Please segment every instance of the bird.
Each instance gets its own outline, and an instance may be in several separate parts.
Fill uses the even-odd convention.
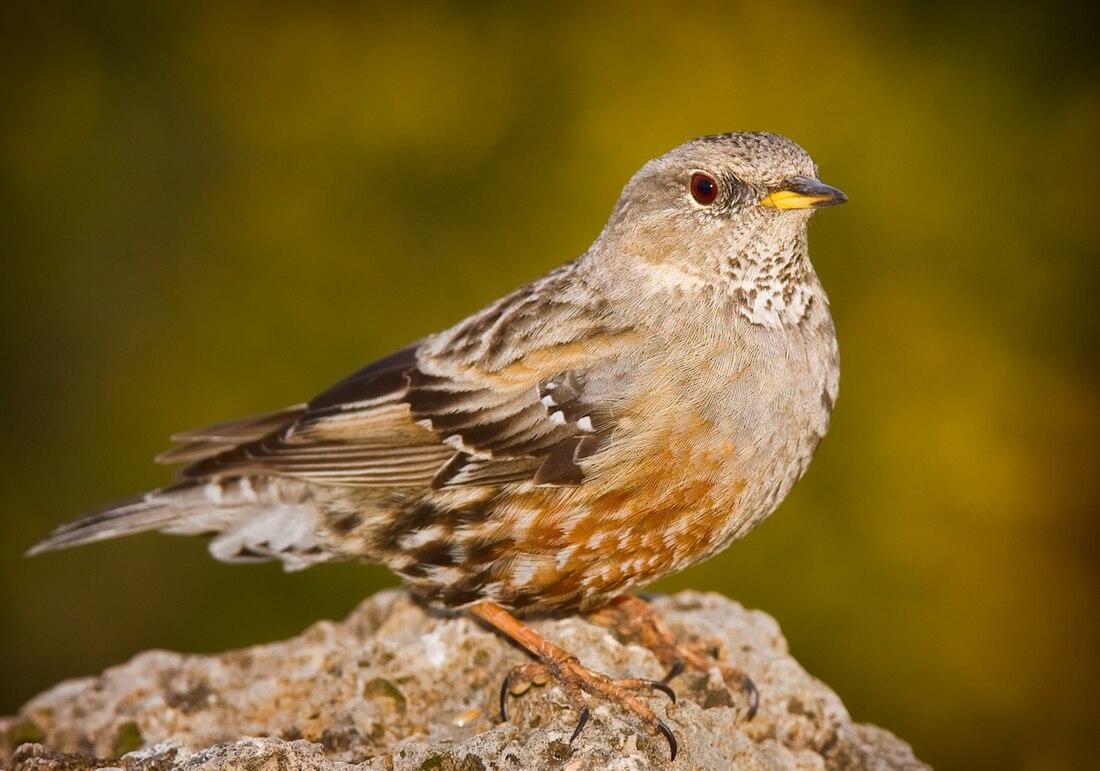
[[[748,533],[777,507],[805,471],[829,425],[839,385],[839,351],[827,296],[807,255],[807,225],[816,210],[847,201],[843,192],[822,182],[809,154],[790,139],[768,132],[736,132],[695,138],[646,163],[626,184],[602,231],[584,254],[517,289],[458,323],[368,365],[309,400],[287,408],[177,434],[158,462],[183,465],[175,484],[111,504],[57,529],[27,553],[34,554],[146,531],[211,536],[209,552],[227,563],[281,560],[287,571],[347,558],[384,563],[430,604],[467,611],[525,648],[534,660],[510,673],[500,694],[504,719],[507,696],[554,679],[581,712],[574,739],[589,717],[586,695],[618,703],[677,751],[675,736],[640,697],[649,688],[676,698],[667,682],[686,666],[706,667],[702,654],[678,641],[634,591],[707,558]],[[672,668],[664,681],[612,677],[588,668],[521,620],[533,613],[616,613],[620,622],[639,631]],[[756,700],[751,679],[730,665],[729,673]]]

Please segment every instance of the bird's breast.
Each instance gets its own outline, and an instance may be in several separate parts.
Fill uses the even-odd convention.
[[[492,495],[490,516],[448,534],[461,559],[432,573],[428,593],[449,605],[490,598],[514,609],[591,607],[711,556],[769,514],[803,473],[825,428],[836,389],[836,354],[830,324],[807,333],[696,336],[694,345],[668,356],[660,340],[639,364],[628,389],[613,407],[613,433],[607,447],[583,462],[585,478],[579,485],[541,486],[528,482],[506,485]]]

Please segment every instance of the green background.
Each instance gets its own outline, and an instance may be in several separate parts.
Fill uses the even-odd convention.
[[[339,617],[392,578],[383,568],[336,564],[286,576],[277,566],[237,567],[212,562],[200,541],[148,535],[27,560],[21,552],[56,524],[100,503],[167,482],[171,473],[148,462],[172,431],[300,401],[398,345],[448,325],[508,290],[583,251],[602,225],[622,185],[644,161],[696,135],[749,128],[780,132],[802,143],[852,202],[815,218],[810,239],[815,264],[831,296],[843,354],[842,389],[832,428],[810,472],[773,519],[723,554],[657,586],[717,590],[777,616],[798,659],[837,690],[855,717],[891,728],[938,768],[1071,769],[1093,757],[1098,669],[1097,267],[1100,199],[1100,72],[1091,24],[1065,7],[793,3],[556,5],[403,3],[387,10],[350,3],[28,3],[0,11],[0,229],[3,350],[0,527],[0,711],[8,712],[60,678],[92,673],[150,647],[210,652],[290,636],[316,619]]]

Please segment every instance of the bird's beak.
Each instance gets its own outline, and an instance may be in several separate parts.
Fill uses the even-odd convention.
[[[806,176],[795,176],[787,180],[781,188],[770,193],[761,200],[760,205],[780,210],[793,209],[821,208],[841,204],[847,201],[847,196],[840,190],[825,184],[814,178]]]

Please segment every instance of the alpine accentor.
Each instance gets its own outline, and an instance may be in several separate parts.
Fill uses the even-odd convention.
[[[625,705],[677,747],[670,731],[633,693],[652,686],[672,695],[664,681],[615,680],[585,667],[511,615],[523,611],[583,611],[645,604],[623,594],[708,557],[742,536],[774,510],[805,470],[827,428],[838,387],[838,350],[826,295],[807,256],[807,223],[815,209],[846,201],[841,192],[820,182],[812,158],[792,141],[770,133],[734,133],[693,140],[646,164],[627,184],[603,231],[584,255],[502,298],[472,316],[366,367],[307,403],[178,435],[160,462],[186,462],[181,483],[117,503],[59,528],[31,554],[153,529],[176,534],[215,534],[209,549],[217,559],[235,562],[281,559],[288,570],[338,558],[383,561],[428,599],[448,607],[464,607],[519,642],[538,659],[505,681],[507,689],[553,677],[580,707],[586,690]],[[705,666],[694,651],[673,641],[658,620],[651,623],[649,637],[665,660]],[[728,668],[751,691],[751,680]]]

